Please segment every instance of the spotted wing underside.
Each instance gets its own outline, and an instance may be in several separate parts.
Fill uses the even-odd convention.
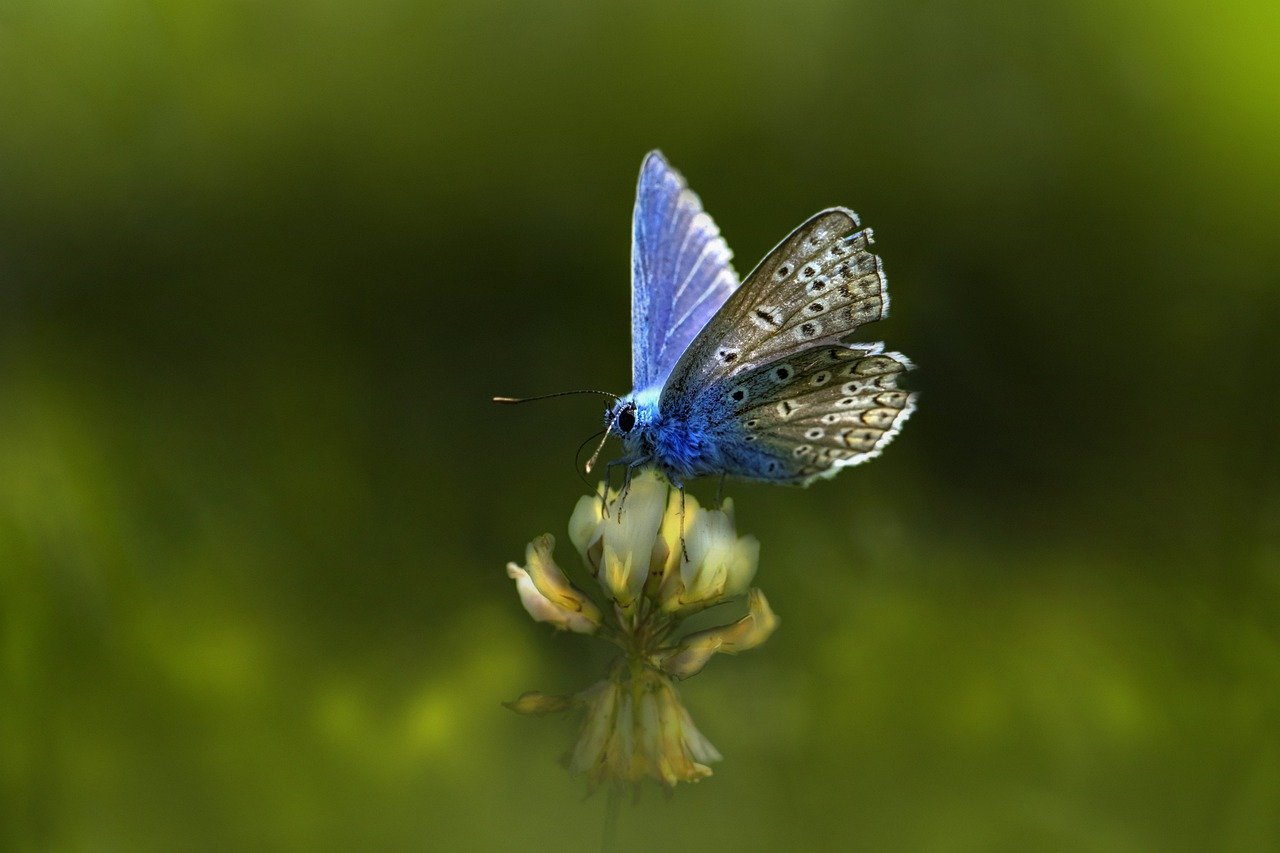
[[[814,348],[839,344],[860,326],[886,317],[889,301],[880,259],[870,251],[872,230],[862,228],[856,214],[845,208],[830,208],[811,217],[769,253],[686,350],[673,369],[663,394],[663,409],[679,416],[696,407],[703,390],[768,364]]]
[[[834,345],[808,349],[734,378],[724,386],[725,401],[733,411],[725,435],[740,437],[743,459],[749,460],[747,475],[759,479],[803,484],[876,457],[898,433],[915,407],[915,396],[897,387],[898,377],[912,366],[902,354],[883,352],[879,345],[857,346]]]

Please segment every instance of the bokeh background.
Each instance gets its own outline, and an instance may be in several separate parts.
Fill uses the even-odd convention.
[[[894,297],[894,317],[864,332],[915,358],[921,409],[882,459],[807,490],[733,484],[740,528],[763,541],[759,583],[784,621],[774,640],[749,656],[719,659],[683,689],[698,724],[726,756],[712,779],[665,797],[654,787],[620,811],[619,849],[1250,851],[1280,848],[1280,355],[1280,7],[1270,0],[1187,2],[625,4],[286,0],[6,0],[0,10],[0,848],[21,850],[597,849],[605,804],[555,763],[575,733],[572,719],[516,717],[498,704],[528,689],[569,692],[595,679],[607,660],[598,644],[529,622],[502,569],[539,532],[561,535],[579,494],[573,451],[601,417],[593,397],[500,409],[488,397],[591,387],[628,391],[629,218],[641,155],[660,146],[701,195],[746,271],[796,224],[824,205],[850,205],[875,227]]]

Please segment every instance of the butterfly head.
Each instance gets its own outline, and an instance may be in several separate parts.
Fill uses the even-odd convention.
[[[608,433],[626,440],[643,429],[642,413],[635,399],[629,397],[621,399],[613,406],[605,411],[605,423]]]
[[[610,436],[616,436],[622,439],[625,447],[629,450],[633,449],[644,431],[648,414],[633,394],[627,397],[617,399],[614,404],[605,411],[604,416],[605,427],[600,442],[585,467],[587,474],[592,471],[599,454]]]
[[[621,435],[625,436],[631,433],[635,428],[637,424],[636,414],[637,410],[636,405],[632,402],[627,402],[620,405],[617,412],[613,414],[613,421],[616,431]]]
[[[609,433],[623,439],[626,444],[631,445],[640,436],[644,434],[656,415],[658,395],[656,391],[650,392],[635,392],[619,400],[605,412],[605,424]]]

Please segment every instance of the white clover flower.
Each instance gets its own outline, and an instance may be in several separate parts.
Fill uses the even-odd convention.
[[[760,545],[753,537],[737,537],[730,501],[720,510],[709,510],[672,489],[650,470],[636,475],[626,491],[601,489],[579,501],[569,521],[569,536],[610,606],[602,609],[564,576],[550,555],[555,541],[547,534],[528,545],[525,569],[510,563],[508,570],[531,617],[562,629],[603,636],[624,650],[606,678],[571,697],[528,692],[506,706],[520,713],[535,714],[582,708],[585,712],[584,725],[567,761],[571,772],[585,774],[593,785],[608,781],[635,783],[650,777],[669,787],[711,775],[708,765],[722,757],[696,727],[681,702],[674,681],[695,675],[718,651],[732,654],[761,645],[779,623],[760,590],[748,589],[756,570]],[[741,597],[746,593],[748,614],[729,624],[682,636],[680,629],[685,616]]]

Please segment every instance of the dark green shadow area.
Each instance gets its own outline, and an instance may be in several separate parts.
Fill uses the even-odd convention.
[[[745,271],[796,224],[825,205],[850,205],[875,229],[893,295],[893,317],[864,331],[913,357],[921,408],[882,459],[804,491],[733,484],[739,527],[763,542],[759,579],[783,625],[761,650],[715,661],[682,692],[701,729],[726,756],[710,780],[621,810],[621,849],[1007,851],[1273,850],[1280,846],[1280,362],[1280,208],[1280,15],[1274,2],[1234,0],[1209,12],[1191,3],[918,4],[668,4],[69,0],[7,0],[0,24],[0,848],[19,850],[597,849],[605,804],[555,764],[574,733],[569,719],[516,717],[498,704],[528,689],[570,692],[594,681],[606,661],[592,643],[530,623],[502,570],[536,534],[553,531],[570,566],[565,524],[581,493],[572,455],[602,414],[592,397],[501,409],[489,397],[591,387],[628,391],[629,216],[640,157],[660,146],[703,198]]]

